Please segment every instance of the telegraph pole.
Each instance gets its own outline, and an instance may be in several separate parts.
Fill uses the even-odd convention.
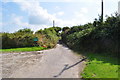
[[[103,6],[104,8],[103,4],[103,0],[102,0],[101,9],[101,22],[103,22]]]
[[[118,14],[120,17],[120,0],[118,3]]]
[[[53,19],[53,27],[55,27],[55,21]]]

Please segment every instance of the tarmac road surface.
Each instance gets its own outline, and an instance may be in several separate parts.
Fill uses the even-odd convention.
[[[2,61],[1,60],[0,64],[2,63],[2,78],[81,78],[80,74],[83,70],[85,66],[84,61],[81,61],[82,57],[82,56],[76,54],[68,48],[62,45],[58,44],[57,44],[56,48],[40,51],[29,52],[13,53],[3,53],[1,59],[2,57]]]

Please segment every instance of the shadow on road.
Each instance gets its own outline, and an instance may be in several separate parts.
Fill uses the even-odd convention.
[[[83,59],[70,66],[69,67],[67,63],[65,66],[59,74],[52,77],[59,77],[64,71],[69,69],[77,65],[83,61],[87,59],[88,58],[83,58]]]

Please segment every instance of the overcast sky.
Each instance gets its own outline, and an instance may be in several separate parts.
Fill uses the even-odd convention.
[[[2,27],[2,32],[14,32],[20,29],[27,28],[29,28],[33,30],[34,31],[45,28],[52,27],[52,23],[54,19],[55,21],[55,25],[61,27],[68,26],[72,26],[76,25],[85,24],[89,22],[91,22],[96,18],[98,18],[98,14],[101,14],[101,0],[2,0],[0,3],[2,7],[0,7],[0,17],[1,15],[2,19],[0,19],[0,27]],[[106,14],[107,15],[110,15],[116,13],[118,9],[118,1],[120,1],[120,0],[104,0],[104,18]]]

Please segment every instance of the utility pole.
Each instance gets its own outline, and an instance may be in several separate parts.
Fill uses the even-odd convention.
[[[118,3],[118,14],[120,17],[120,0]]]
[[[103,0],[102,0],[101,9],[101,22],[103,22],[103,6],[104,8],[103,4]]]
[[[53,19],[53,27],[55,27],[55,21]]]

